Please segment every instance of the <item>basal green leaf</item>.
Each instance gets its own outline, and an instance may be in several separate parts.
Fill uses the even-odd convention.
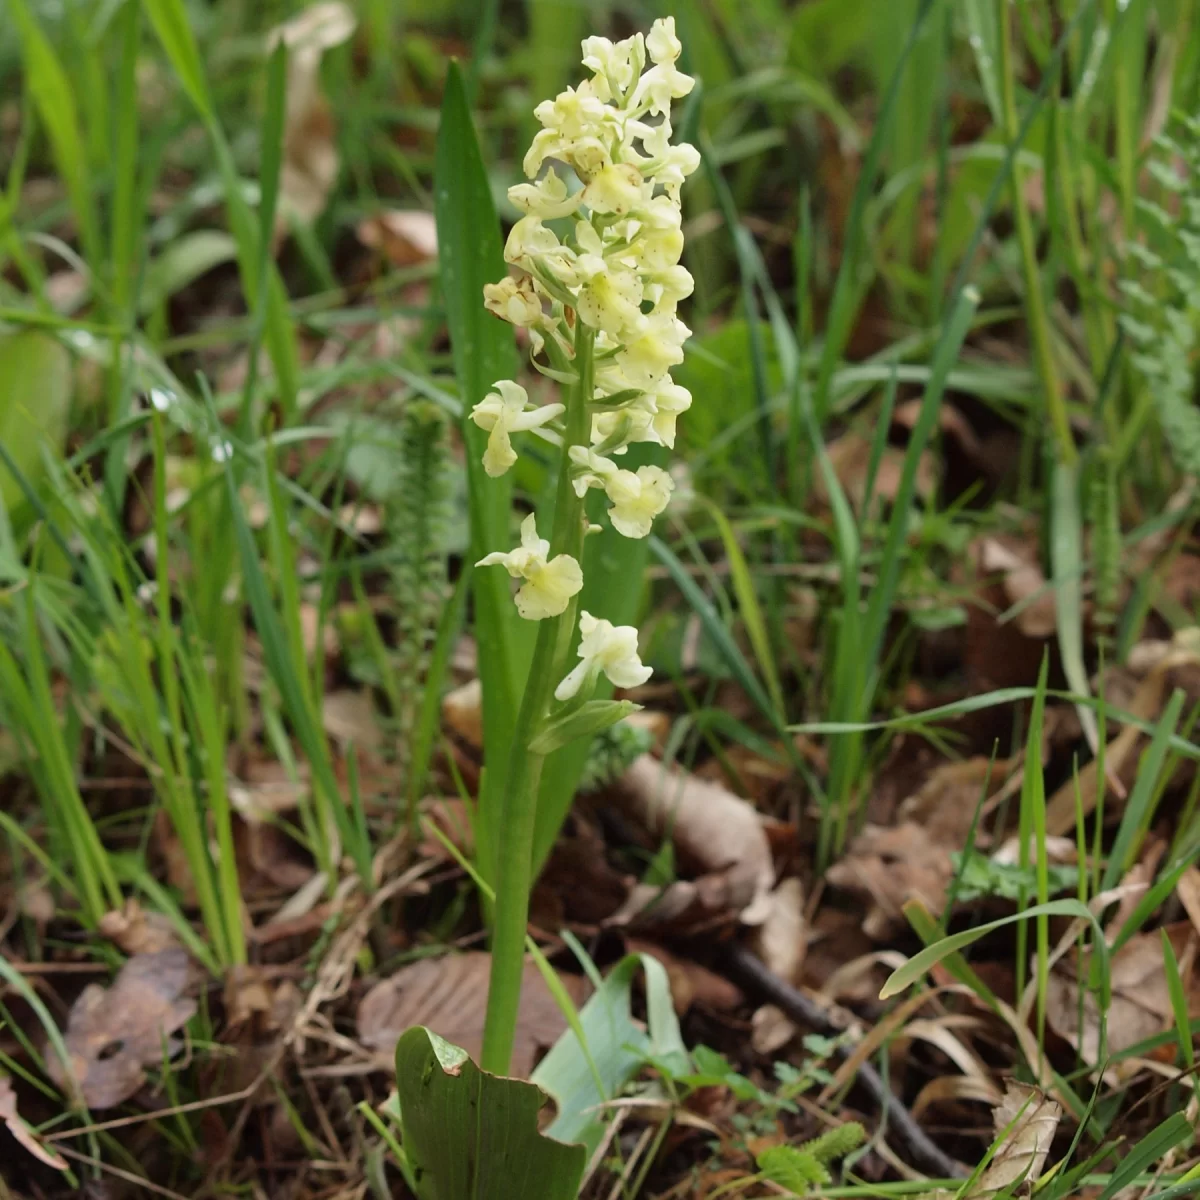
[[[583,1146],[564,1144],[538,1132],[538,1117],[548,1097],[533,1083],[490,1075],[475,1065],[466,1054],[423,1027],[412,1028],[401,1037],[396,1050],[397,1085],[404,1149],[421,1200],[575,1200],[588,1156]]]

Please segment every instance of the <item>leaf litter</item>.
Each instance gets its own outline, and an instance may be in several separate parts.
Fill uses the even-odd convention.
[[[124,964],[110,988],[90,983],[72,1005],[63,1039],[69,1058],[65,1065],[51,1047],[47,1051],[48,1070],[57,1083],[79,1098],[90,1109],[101,1110],[116,1107],[135,1094],[146,1080],[146,1067],[165,1064],[182,1049],[182,1042],[173,1037],[197,1012],[197,1001],[187,994],[192,977],[191,961],[180,947],[134,956]]]
[[[371,987],[358,1006],[356,1023],[359,1039],[389,1070],[393,1062],[396,1044],[405,1030],[423,1024],[451,1043],[467,1050],[476,1060],[481,1052],[491,956],[480,951],[420,959]],[[511,1069],[512,1074],[528,1078],[541,1054],[548,1050],[569,1026],[536,965],[526,963]],[[577,1005],[586,997],[586,988],[578,976],[563,975],[563,983]]]

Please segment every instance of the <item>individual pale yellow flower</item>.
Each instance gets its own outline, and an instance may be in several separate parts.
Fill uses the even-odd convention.
[[[676,34],[674,16],[657,19],[652,25],[650,33],[646,37],[645,45],[652,62],[656,64],[673,63],[679,58],[682,52],[682,45]]]
[[[607,38],[595,36],[584,39],[582,46],[582,65],[593,73],[594,77],[591,83],[596,95],[606,101],[618,100],[626,94],[640,74],[645,64],[645,41],[640,33],[615,44]]]
[[[571,473],[572,484],[577,496],[582,497],[590,487],[604,487],[606,479],[616,473],[618,469],[615,463],[583,445],[572,445],[569,450],[569,457],[572,464]]]
[[[583,583],[581,567],[572,556],[562,553],[549,560],[550,543],[537,535],[535,515],[531,514],[521,524],[521,545],[508,553],[494,552],[479,560],[477,566],[503,565],[511,577],[525,580],[523,586],[516,593],[515,601],[520,617],[530,620],[539,620],[559,615],[565,611],[572,597],[581,590]]]
[[[493,385],[494,389],[472,410],[471,417],[475,424],[489,433],[488,445],[482,461],[488,475],[494,477],[502,476],[518,459],[511,445],[510,434],[535,429],[545,425],[565,411],[564,404],[552,404],[528,409],[529,400],[525,389],[513,381],[498,381]]]
[[[681,265],[676,265],[653,274],[645,284],[643,290],[644,298],[652,303],[657,311],[674,311],[680,301],[691,295],[694,289],[694,280],[690,273]]]
[[[682,345],[690,335],[690,331],[684,323],[670,314],[663,313],[649,315],[639,336],[625,344],[617,353],[616,361],[631,386],[650,389],[661,380],[670,369],[683,361]]]
[[[581,220],[576,226],[576,237],[580,250],[573,267],[580,283],[575,310],[585,323],[606,333],[618,343],[636,334],[645,322],[640,307],[643,296],[643,284],[636,272],[606,259],[600,235],[590,223]]]
[[[631,626],[614,626],[607,620],[594,618],[587,611],[580,614],[581,641],[577,651],[581,661],[559,684],[555,691],[555,698],[564,702],[576,696],[586,684],[590,687],[602,671],[616,687],[627,688],[636,687],[646,682],[652,676],[652,669],[643,665],[638,655],[637,630]]]
[[[693,78],[677,70],[675,63],[683,48],[675,34],[673,18],[665,18],[655,22],[645,44],[655,65],[641,76],[629,105],[634,109],[645,107],[653,114],[665,114],[669,112],[671,100],[680,98],[690,93],[694,85]]]
[[[630,443],[655,442],[659,440],[654,432],[653,425],[655,415],[653,409],[640,400],[619,409],[596,413],[593,417],[591,440],[594,446],[605,445],[608,453],[623,454]]]
[[[643,177],[633,164],[614,163],[599,170],[584,189],[582,195],[583,202],[592,212],[623,216],[643,203]]]
[[[484,285],[484,303],[487,310],[518,327],[531,328],[541,324],[544,319],[542,302],[536,291],[532,280],[528,275],[518,279],[509,276],[497,283]]]
[[[668,376],[657,385],[650,397],[653,407],[653,416],[652,427],[658,441],[670,449],[675,445],[677,417],[691,408],[692,396],[688,389],[675,383]]]
[[[585,181],[610,161],[609,144],[621,136],[620,122],[616,110],[606,105],[599,96],[592,81],[585,81],[576,88],[569,88],[552,100],[544,101],[535,108],[535,115],[544,128],[535,136],[523,164],[527,177],[534,179],[546,157],[559,158],[569,163]]]
[[[530,270],[535,262],[542,261],[552,266],[561,262],[569,261],[574,255],[569,248],[563,246],[554,232],[543,224],[541,218],[534,216],[525,216],[514,225],[506,242],[504,253],[505,262]]]
[[[605,490],[612,504],[609,514],[614,528],[625,537],[642,538],[649,535],[654,519],[666,508],[674,484],[668,473],[657,466],[644,465],[635,472],[619,469],[604,479]]]
[[[584,193],[568,194],[567,184],[552,168],[543,178],[535,183],[519,184],[509,188],[508,197],[515,206],[525,213],[543,220],[555,219],[572,214],[580,205]]]

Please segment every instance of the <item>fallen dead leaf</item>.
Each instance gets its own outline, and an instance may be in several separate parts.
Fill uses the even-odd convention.
[[[18,1112],[16,1095],[10,1077],[5,1074],[0,1074],[0,1119],[17,1142],[32,1155],[49,1167],[62,1171],[68,1170],[68,1164],[62,1157],[45,1146],[37,1134],[21,1117]]]
[[[442,719],[452,733],[473,749],[481,749],[483,742],[482,717],[482,687],[479,679],[474,679],[446,693],[442,703]]]
[[[1027,637],[1040,639],[1052,636],[1056,628],[1054,594],[1037,559],[1034,545],[1013,537],[995,536],[982,539],[977,548],[977,560],[980,570],[987,575],[998,575],[1009,605],[1018,609],[1011,618],[1017,629]]]
[[[856,509],[860,509],[866,497],[866,487],[873,447],[873,437],[856,429],[845,433],[828,445],[828,454],[837,478]],[[879,462],[874,482],[873,493],[877,500],[894,501],[900,487],[906,455],[905,450],[892,446],[885,446]],[[918,496],[925,497],[931,494],[934,484],[933,458],[926,450],[918,461],[916,487]],[[828,504],[824,481],[819,472],[814,475],[816,495]]]
[[[179,941],[170,919],[160,913],[145,911],[136,900],[128,899],[122,909],[109,912],[102,917],[98,926],[98,932],[111,941],[127,955],[151,954],[179,947]]]
[[[356,229],[357,236],[364,246],[377,250],[395,266],[405,267],[436,259],[438,250],[436,223],[432,214],[424,211],[388,210],[361,220]]]
[[[651,755],[641,755],[609,791],[610,800],[656,838],[670,836],[683,866],[699,878],[694,881],[698,892],[705,892],[711,902],[719,893],[744,924],[761,925],[770,909],[769,896],[776,877],[768,838],[758,813],[750,804],[720,786],[680,771],[670,770]]]
[[[985,785],[994,793],[1002,788],[1011,762],[980,757],[941,763],[932,769],[918,789],[897,805],[898,824],[891,827],[868,825],[851,843],[844,857],[826,871],[828,883],[871,900],[862,929],[877,940],[885,940],[897,925],[906,925],[901,909],[906,900],[920,898],[932,912],[941,912],[953,870],[951,853],[962,850],[975,813],[984,798]],[[986,838],[979,836],[976,844],[985,845]]]
[[[1144,646],[1138,666],[1146,672],[1125,708],[1134,716],[1149,722],[1155,722],[1163,710],[1170,687],[1179,682],[1177,673],[1200,668],[1200,634],[1194,627],[1179,631],[1165,649],[1159,643],[1151,649]],[[1067,779],[1047,802],[1046,829],[1052,835],[1073,834],[1078,812],[1088,816],[1096,807],[1099,790],[1095,760],[1078,770],[1077,778]],[[1139,751],[1146,738],[1139,727],[1131,723],[1125,726],[1108,744],[1105,755],[1105,770],[1108,780],[1115,780],[1127,791],[1132,785],[1140,763]]]
[[[1200,870],[1193,865],[1186,868],[1180,876],[1176,886],[1176,893],[1195,930],[1200,934]]]
[[[807,949],[807,923],[805,918],[803,885],[798,878],[790,877],[781,882],[769,898],[769,910],[763,923],[756,931],[756,951],[763,962],[776,976],[796,986],[801,980]],[[752,1045],[757,1053],[772,1054],[788,1043],[796,1033],[796,1026],[777,1006],[768,1004],[758,1008],[752,1016]]]
[[[284,149],[276,237],[280,236],[290,219],[310,225],[324,209],[339,170],[339,156],[334,143],[335,125],[328,101],[320,90],[319,69],[323,52],[346,41],[353,33],[358,22],[350,6],[337,0],[331,0],[308,7],[270,33],[267,46],[272,49],[281,41],[288,47]]]
[[[345,746],[353,745],[357,750],[370,752],[378,749],[382,741],[378,718],[370,692],[366,690],[343,689],[325,694],[322,703],[322,718],[325,730],[334,740]]]
[[[162,1063],[164,1054],[172,1055],[180,1046],[170,1036],[184,1026],[197,1010],[196,1001],[184,995],[191,970],[187,954],[179,948],[130,957],[109,989],[93,983],[84,989],[70,1010],[64,1041],[71,1058],[63,1065],[52,1048],[47,1050],[48,1068],[52,1077],[63,1087],[77,1086],[80,1099],[92,1110],[117,1107],[136,1092],[145,1080],[145,1066]]]
[[[1106,1011],[1107,1027],[1106,1050],[1111,1057],[1172,1027],[1174,1016],[1167,984],[1160,933],[1156,930],[1134,935],[1110,958],[1111,1002]],[[1100,1061],[1100,1008],[1094,992],[1084,987],[1082,996],[1073,956],[1066,956],[1052,970],[1048,981],[1046,1017],[1052,1029],[1077,1048],[1082,1059],[1092,1067]],[[1200,1010],[1200,1001],[1194,981],[1194,949],[1188,945],[1194,936],[1190,920],[1164,926],[1179,961],[1192,1016]],[[1117,1080],[1141,1067],[1136,1063],[1122,1062],[1111,1067],[1105,1075]],[[1086,959],[1083,970],[1086,979]]]
[[[542,926],[555,929],[564,922],[598,926],[612,916],[627,899],[633,879],[614,868],[608,860],[604,839],[598,826],[580,805],[573,814],[568,831],[560,835],[541,874],[538,890],[553,896],[560,911],[558,923]]]
[[[876,941],[884,941],[903,920],[902,907],[909,899],[920,899],[931,912],[941,912],[952,872],[948,848],[931,842],[924,827],[907,821],[890,829],[868,825],[851,845],[846,855],[827,870],[825,878],[830,884],[869,899],[872,903],[862,922],[863,930]]]
[[[1022,1181],[1029,1187],[1039,1179],[1063,1112],[1060,1105],[1029,1085],[1010,1080],[1007,1085],[1003,1099],[993,1110],[995,1135],[1003,1138],[987,1168],[970,1192],[971,1197],[1010,1189]]]
[[[361,1042],[389,1064],[393,1061],[396,1043],[405,1029],[424,1024],[451,1043],[465,1049],[477,1061],[481,1050],[491,957],[482,951],[424,959],[405,967],[369,990],[357,1008],[357,1029]],[[539,1052],[551,1047],[568,1026],[535,964],[526,963],[510,1074],[526,1078],[535,1067]],[[579,977],[563,975],[561,980],[577,1004],[583,999],[586,989]]]

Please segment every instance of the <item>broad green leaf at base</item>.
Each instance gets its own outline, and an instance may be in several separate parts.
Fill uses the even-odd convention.
[[[396,1053],[397,1081],[404,1149],[421,1200],[575,1200],[586,1163],[585,1147],[561,1143],[538,1132],[538,1115],[547,1097],[536,1084],[490,1075],[475,1065],[466,1054],[424,1027],[415,1027],[401,1036]]]

